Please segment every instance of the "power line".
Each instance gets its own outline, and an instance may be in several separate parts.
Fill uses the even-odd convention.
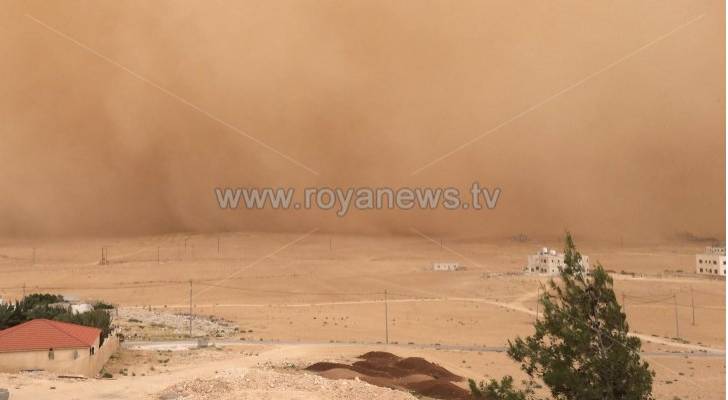
[[[679,327],[678,310],[677,305],[676,295],[673,295],[674,305],[675,319],[676,333],[676,337],[679,338],[680,338]]]
[[[223,288],[225,289],[242,291],[246,292],[255,293],[281,294],[290,295],[336,295],[345,296],[352,295],[350,296],[369,295],[377,295],[382,292],[316,292],[294,291],[272,290],[253,289],[240,287],[207,283],[197,282],[198,284],[203,286]]]
[[[193,320],[192,311],[192,280],[190,280],[189,283],[189,335],[191,339],[192,337],[192,325],[193,323],[192,318]]]
[[[695,308],[693,291],[691,285],[691,299],[692,317],[692,324],[694,327],[695,323]]]
[[[388,306],[387,295],[387,291],[385,288],[384,292],[384,296],[385,314],[385,343],[389,345],[389,341],[388,320]]]

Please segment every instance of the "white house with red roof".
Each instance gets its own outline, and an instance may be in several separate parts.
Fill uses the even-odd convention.
[[[93,376],[97,374],[109,358],[118,347],[118,340],[112,336],[105,339],[102,346],[101,341],[101,329],[45,319],[35,319],[4,330],[0,331],[0,372],[17,372],[25,370],[42,370],[62,374]]]

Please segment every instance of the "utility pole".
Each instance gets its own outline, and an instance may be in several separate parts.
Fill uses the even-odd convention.
[[[26,296],[26,285],[24,282],[22,287],[23,293],[22,291],[23,295],[23,298],[27,297]]]
[[[190,280],[189,283],[190,287],[189,294],[189,335],[191,339],[192,337],[192,323],[193,325],[192,318],[192,280]]]
[[[539,309],[540,291],[540,283],[539,286],[537,289],[536,309],[536,321],[538,321],[539,315]]]
[[[675,317],[676,333],[676,337],[679,338],[680,338],[679,328],[678,311],[677,307],[676,294],[673,293],[674,307]]]
[[[333,251],[333,240],[334,239],[330,238],[329,243],[329,250],[332,251]]]
[[[388,323],[388,306],[387,291],[385,288],[384,292],[385,312],[385,344],[389,344]]]
[[[695,326],[695,312],[694,297],[693,288],[691,285],[690,289],[691,295],[691,299],[692,317],[692,325]]]
[[[220,238],[221,237],[217,236],[217,253],[220,254]]]

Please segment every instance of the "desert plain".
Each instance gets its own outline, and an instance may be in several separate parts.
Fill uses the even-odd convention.
[[[504,351],[510,338],[529,335],[538,312],[536,298],[547,286],[548,278],[522,274],[528,255],[543,247],[561,249],[559,240],[436,237],[414,229],[411,236],[340,235],[321,232],[279,233],[247,232],[216,234],[174,234],[140,237],[48,240],[41,242],[15,239],[0,243],[0,296],[9,301],[34,292],[58,293],[84,301],[102,300],[116,305],[115,323],[126,336],[123,348],[106,367],[114,379],[68,380],[42,374],[0,375],[0,387],[13,388],[13,399],[34,399],[52,392],[65,398],[164,398],[164,391],[197,379],[222,379],[219,374],[253,376],[235,390],[221,389],[231,382],[214,383],[207,392],[193,391],[180,398],[223,398],[223,393],[243,398],[357,398],[401,394],[353,380],[328,380],[302,370],[308,365],[321,361],[344,362],[369,351],[386,351],[404,357],[422,357],[464,377],[480,380],[511,374],[519,381],[526,377]],[[706,243],[684,240],[639,244],[578,242],[579,250],[612,273],[616,297],[625,306],[631,332],[642,340],[644,357],[655,372],[654,392],[657,399],[716,399],[725,398],[725,280],[693,275],[696,254]],[[208,336],[209,348],[194,349],[187,328],[191,306],[193,337]],[[465,270],[449,272],[431,270],[434,261],[457,261]],[[140,313],[177,318],[178,327],[171,323],[145,323]],[[215,334],[199,330],[210,321],[225,321],[226,330]],[[283,384],[291,375],[303,382],[294,388]],[[348,382],[358,387],[340,388]],[[107,261],[101,262],[102,247]]]

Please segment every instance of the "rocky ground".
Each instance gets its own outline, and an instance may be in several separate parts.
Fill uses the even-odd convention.
[[[510,274],[521,270],[527,256],[542,246],[559,247],[559,243],[451,239],[447,246],[474,261],[464,272],[439,274],[425,269],[434,260],[450,260],[442,248],[423,238],[338,236],[315,235],[271,257],[266,256],[281,245],[297,238],[294,234],[242,233],[225,236],[223,251],[218,255],[215,237],[202,235],[189,239],[197,253],[178,259],[164,258],[165,251],[185,244],[174,236],[111,240],[113,263],[98,266],[99,242],[79,240],[35,244],[39,258],[33,268],[0,259],[4,290],[0,294],[5,299],[17,298],[25,291],[71,294],[83,300],[99,299],[121,307],[115,321],[127,339],[125,351],[105,367],[113,379],[77,381],[0,374],[0,387],[10,388],[12,400],[53,398],[70,399],[148,399],[177,384],[198,379],[217,379],[215,372],[233,368],[250,368],[286,374],[294,368],[268,367],[264,363],[290,363],[301,369],[321,361],[352,365],[360,354],[373,350],[390,351],[401,357],[422,357],[443,366],[457,375],[478,380],[499,379],[506,374],[522,379],[520,367],[502,352],[477,350],[502,348],[509,339],[531,334],[543,278]],[[725,281],[659,275],[666,271],[689,270],[703,244],[672,243],[626,246],[583,242],[579,240],[580,250],[609,269],[628,273],[613,275],[616,294],[625,303],[630,328],[644,342],[645,358],[655,370],[656,399],[711,400],[725,398],[725,359],[721,354],[706,354],[697,345],[719,350],[725,348]],[[195,348],[195,341],[188,339],[189,279],[195,282],[193,297],[193,335],[210,337],[211,348]],[[5,243],[0,248],[0,253],[17,258],[31,254],[26,243]],[[324,371],[332,376],[353,382],[351,370]],[[205,284],[225,280],[224,287],[208,290]],[[218,334],[233,340],[219,340],[221,350],[212,346]],[[157,247],[162,247],[163,262],[156,262]],[[388,303],[384,304],[383,290],[387,289]],[[168,338],[172,345],[160,346]]]
[[[137,307],[120,307],[114,321],[117,325],[121,334],[128,340],[145,340],[179,338],[185,338],[190,336],[189,328],[190,322],[188,315],[171,313],[169,310]],[[220,338],[231,337],[240,332],[240,328],[234,323],[218,317],[202,315],[194,315],[192,321],[192,337],[203,337]]]
[[[283,372],[266,369],[252,369],[241,368],[219,371],[214,378],[198,378],[173,385],[160,392],[156,398],[160,400],[187,400],[292,399],[327,399],[342,400],[365,399],[400,400],[414,400],[415,397],[407,393],[391,389],[374,386],[359,380],[332,380],[305,373]]]

